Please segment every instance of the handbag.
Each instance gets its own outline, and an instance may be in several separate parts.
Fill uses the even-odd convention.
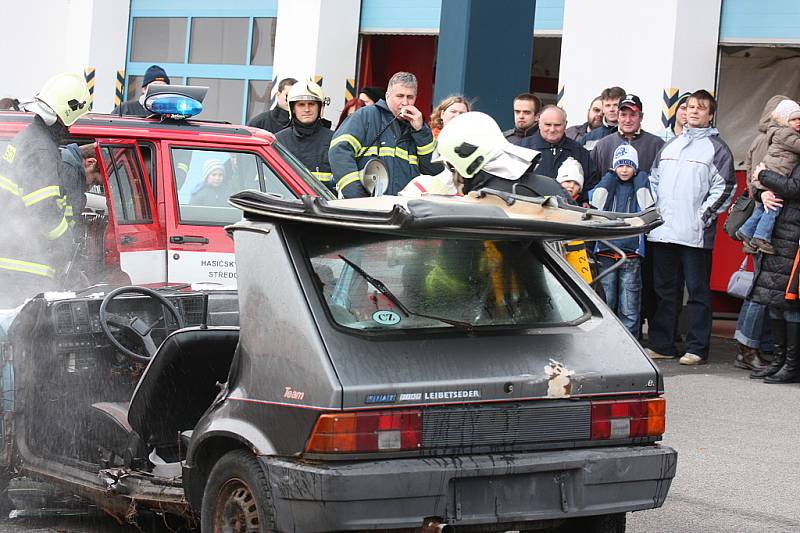
[[[737,270],[733,272],[729,280],[727,288],[727,292],[730,296],[741,299],[745,299],[749,293],[754,280],[754,272],[746,270],[748,260],[748,256],[745,257]]]
[[[755,199],[746,191],[734,201],[728,211],[728,216],[723,226],[725,233],[733,239],[738,241],[739,240],[736,236],[737,232],[745,222],[752,214],[755,207]]]

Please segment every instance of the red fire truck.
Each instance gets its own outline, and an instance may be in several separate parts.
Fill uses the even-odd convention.
[[[90,195],[88,205],[94,206],[94,212],[84,216],[86,224],[77,224],[75,231],[82,239],[77,258],[88,285],[102,281],[149,285],[190,283],[235,288],[236,276],[233,244],[223,227],[240,219],[241,211],[227,205],[227,196],[242,189],[255,189],[288,198],[306,194],[330,197],[326,189],[292,156],[274,141],[274,137],[265,131],[230,124],[156,118],[140,118],[90,114],[71,127],[69,141],[80,144],[95,143],[104,184]],[[5,111],[0,113],[0,147],[31,122],[32,114]],[[211,168],[222,168],[224,193],[211,197],[200,193],[207,185],[204,172]]]

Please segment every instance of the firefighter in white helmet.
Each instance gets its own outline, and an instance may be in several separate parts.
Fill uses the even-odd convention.
[[[68,262],[74,243],[65,214],[59,168],[60,160],[59,145],[65,138],[71,125],[89,110],[89,92],[83,76],[66,72],[50,78],[34,98],[22,104],[25,109],[34,113],[33,122],[14,137],[3,152],[0,162],[0,207],[4,215],[3,230],[0,235],[0,308],[14,307],[40,291],[59,289],[61,270]]]
[[[328,152],[333,134],[330,128],[331,122],[323,118],[324,108],[329,102],[320,86],[311,80],[297,82],[290,88],[287,98],[289,107],[290,125],[276,134],[276,140],[298,158],[309,171],[321,182],[332,191],[334,191],[331,169],[328,157]]]
[[[515,184],[523,185],[516,187],[516,194],[543,196],[559,195],[568,198],[561,187],[554,179],[544,176],[536,175],[534,171],[539,159],[539,152],[507,142],[498,124],[488,115],[475,111],[465,113],[454,118],[442,129],[437,139],[438,160],[443,161],[451,171],[458,173],[464,182],[463,193],[483,188],[489,188],[512,193]]]

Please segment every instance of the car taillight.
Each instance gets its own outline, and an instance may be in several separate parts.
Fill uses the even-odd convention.
[[[387,410],[383,411],[346,412],[320,415],[306,445],[306,453],[350,453],[413,450],[418,449],[421,445],[422,412],[418,410]]]
[[[591,440],[616,439],[634,437],[661,436],[665,430],[665,398],[645,398],[641,399],[598,401],[591,401]]]

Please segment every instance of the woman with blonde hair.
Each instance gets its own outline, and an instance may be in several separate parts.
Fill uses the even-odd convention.
[[[463,95],[450,95],[441,101],[431,114],[430,121],[430,125],[435,139],[441,130],[447,122],[454,117],[467,112],[471,111],[471,104]]]
[[[463,195],[463,178],[454,171],[445,167],[442,172],[434,176],[422,175],[415,178],[402,190],[397,194],[401,196],[414,197],[430,194],[443,195]],[[463,95],[450,95],[439,104],[431,115],[430,125],[435,139],[443,127],[452,119],[457,116],[470,111],[470,103]],[[434,160],[437,154],[434,153]]]

